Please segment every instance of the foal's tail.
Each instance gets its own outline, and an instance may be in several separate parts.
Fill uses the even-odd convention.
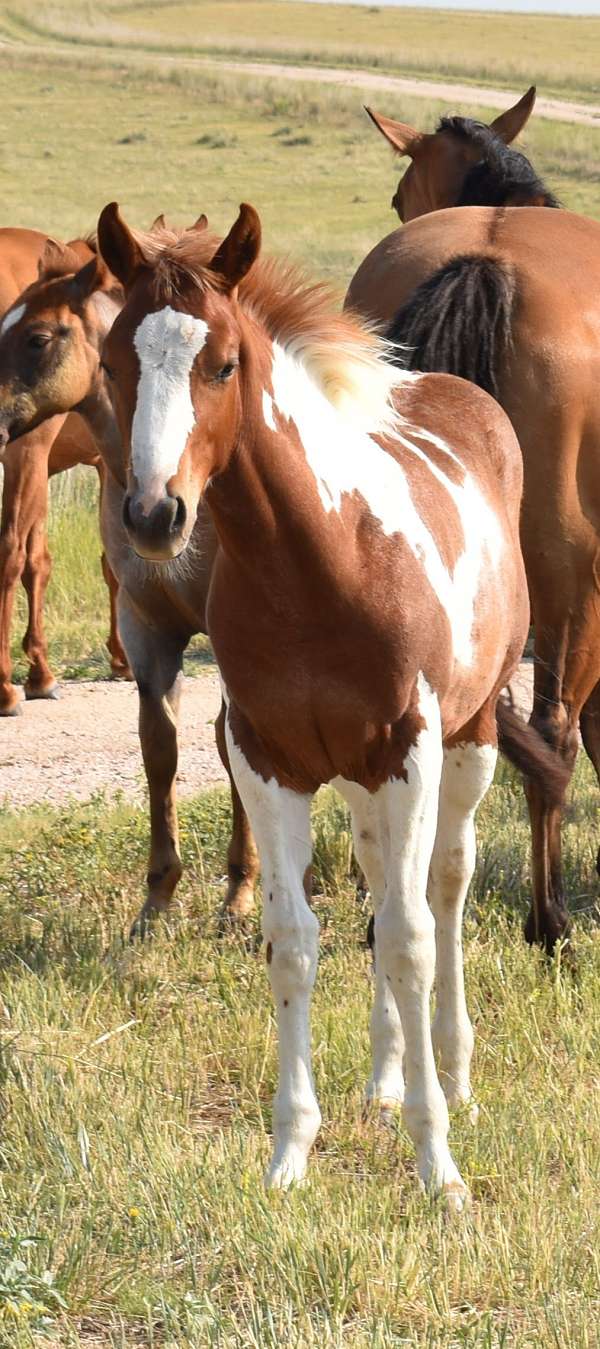
[[[511,345],[511,318],[515,289],[515,280],[510,270],[492,258],[478,255],[463,255],[451,260],[422,283],[397,313],[386,334],[388,339],[404,348],[396,357],[396,363],[406,369],[454,374],[473,382],[497,398],[499,368],[503,357]]]
[[[570,771],[558,754],[543,738],[536,729],[521,718],[504,698],[499,698],[496,709],[496,718],[499,750],[513,764],[522,775],[538,787],[548,808],[561,803],[570,778]]]

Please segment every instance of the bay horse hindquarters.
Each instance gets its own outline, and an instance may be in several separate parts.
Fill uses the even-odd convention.
[[[459,920],[475,857],[473,814],[492,777],[497,739],[498,695],[520,658],[528,627],[528,600],[518,530],[522,466],[514,431],[496,403],[467,383],[443,376],[413,377],[395,373],[380,342],[351,316],[335,314],[330,295],[279,264],[257,262],[261,225],[248,205],[208,264],[192,239],[152,249],[130,231],[113,203],[99,218],[99,246],[125,288],[127,302],[104,344],[128,460],[128,529],[133,548],[159,562],[184,552],[199,499],[207,502],[219,539],[207,621],[228,699],[227,736],[231,764],[257,841],[262,866],[266,962],[277,1011],[280,1077],[273,1113],[274,1149],[266,1179],[280,1187],[302,1178],[320,1120],[311,1067],[309,1009],[317,962],[318,922],[306,901],[304,882],[311,861],[310,803],[320,783],[335,782],[351,804],[357,853],[372,889],[376,913],[377,981],[371,1029],[374,1067],[368,1094],[385,1104],[402,1099],[422,1181],[461,1208],[466,1188],[449,1150],[447,1101],[468,1100],[472,1036],[464,996]],[[429,1014],[437,942],[437,1001],[434,1035],[441,1062],[437,1076]],[[178,437],[164,442],[177,407]]]

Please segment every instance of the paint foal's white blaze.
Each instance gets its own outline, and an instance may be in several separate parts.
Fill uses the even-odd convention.
[[[445,565],[436,542],[413,503],[406,473],[398,462],[329,402],[303,365],[277,343],[273,343],[272,396],[278,412],[295,423],[325,511],[340,511],[344,495],[359,493],[386,535],[401,533],[417,559],[448,618],[452,635],[454,657],[461,665],[470,666],[473,658],[472,636],[476,595],[484,559],[496,565],[502,548],[502,537],[497,519],[474,480],[466,471],[462,484],[455,483],[411,440],[399,420],[396,436],[407,449],[423,461],[457,507],[464,532],[465,548],[451,576]],[[437,437],[416,431],[415,435],[438,446],[456,463],[460,462],[450,448]],[[263,400],[264,419],[269,424]]]
[[[0,327],[0,335],[3,335],[19,322],[25,312],[26,308],[26,304],[18,304],[15,308],[9,309],[2,320]]]
[[[190,376],[195,358],[205,345],[209,327],[204,321],[166,306],[162,310],[146,315],[135,332],[134,343],[140,364],[140,376],[131,433],[132,467],[139,488],[142,507],[147,513],[164,496],[167,482],[176,474],[190,434],[195,424],[195,415],[191,397]]]

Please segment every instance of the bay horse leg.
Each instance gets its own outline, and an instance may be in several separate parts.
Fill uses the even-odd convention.
[[[109,596],[110,618],[109,636],[106,644],[110,657],[111,670],[113,678],[117,679],[130,680],[134,677],[121,641],[118,626],[118,601],[119,583],[110,566],[104,550],[101,557],[102,572]]]
[[[478,744],[477,723],[472,723],[453,746],[445,749],[440,792],[437,833],[429,872],[428,897],[436,922],[436,1008],[432,1030],[433,1043],[438,1059],[440,1081],[450,1108],[471,1102],[470,1069],[474,1038],[465,999],[462,941],[462,922],[464,906],[476,859],[475,814],[493,779],[497,754],[496,745],[484,741],[495,738],[495,702],[482,729],[484,742]],[[476,1118],[476,1106],[471,1105],[472,1118]]]
[[[64,419],[56,416],[32,432],[9,445],[4,456],[4,479],[0,528],[0,715],[13,715],[20,710],[21,691],[11,683],[10,632],[16,586],[26,570],[28,594],[33,598],[34,612],[30,614],[28,630],[34,655],[33,681],[29,686],[34,696],[51,696],[56,682],[47,664],[45,641],[41,624],[41,609],[36,614],[36,605],[41,605],[49,570],[49,560],[45,543],[45,523],[47,510],[48,454]],[[36,580],[36,566],[41,564],[45,571],[38,586]]]
[[[319,923],[306,901],[304,877],[311,860],[310,797],[278,785],[274,775],[267,781],[252,768],[231,732],[231,708],[226,721],[227,745],[231,767],[258,846],[263,885],[263,930],[268,974],[276,1009],[279,1052],[279,1080],[273,1107],[273,1155],[265,1177],[268,1187],[285,1188],[304,1177],[308,1154],[319,1129],[321,1118],[313,1084],[310,1038],[310,1002],[317,969]]]
[[[111,670],[113,678],[117,679],[132,680],[133,676],[121,640],[118,627],[118,617],[117,606],[119,583],[103,550],[101,558],[101,566],[104,579],[109,595],[109,603],[110,623],[108,640],[106,644],[110,657]],[[99,503],[100,519],[102,519],[102,507],[106,478],[106,472],[102,460],[98,459],[95,464],[99,479]]]
[[[232,924],[243,928],[245,920],[254,908],[254,892],[259,870],[259,861],[250,826],[230,767],[225,728],[226,716],[226,705],[222,699],[220,711],[215,723],[216,743],[221,760],[227,772],[230,782],[232,809],[232,832],[227,854],[228,887],[220,918],[220,931],[224,930]]]
[[[585,703],[580,714],[580,729],[585,750],[592,763],[600,785],[600,680],[595,686]],[[600,875],[600,848],[596,860],[596,870]]]
[[[47,641],[44,629],[44,601],[52,566],[47,536],[48,486],[46,471],[40,473],[38,503],[39,515],[32,527],[27,538],[25,562],[21,579],[28,598],[28,625],[21,645],[30,665],[24,688],[25,698],[29,700],[44,699],[54,699],[59,696],[57,682],[50,669],[47,658]]]
[[[404,1119],[415,1146],[419,1177],[426,1188],[443,1193],[454,1208],[462,1209],[467,1191],[448,1147],[448,1106],[436,1072],[430,1021],[429,1002],[435,971],[435,921],[427,899],[428,874],[435,841],[443,757],[439,702],[423,683],[419,690],[419,711],[425,723],[405,761],[405,778],[391,779],[377,793],[386,869],[385,899],[375,920],[376,957],[396,999],[405,1041],[405,1074]]]
[[[131,939],[144,936],[154,920],[167,910],[182,873],[176,800],[177,740],[177,717],[181,690],[183,654],[186,643],[157,633],[141,621],[121,589],[118,604],[119,624],[126,652],[138,686],[139,698],[139,736],[149,792],[151,836],[147,883],[147,898],[131,929]]]
[[[404,1038],[397,1004],[374,947],[375,989],[370,1024],[372,1069],[366,1092],[366,1103],[378,1106],[384,1120],[391,1119],[404,1097],[403,1061],[404,1051]],[[385,869],[378,808],[373,796],[357,784],[337,777],[332,784],[350,805],[354,852],[356,859],[364,874],[371,897],[375,916],[380,912],[385,893]]]

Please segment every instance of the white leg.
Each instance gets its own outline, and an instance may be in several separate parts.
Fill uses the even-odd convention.
[[[366,1091],[367,1102],[377,1103],[384,1112],[392,1111],[402,1102],[404,1094],[403,1068],[404,1040],[397,1004],[375,950],[375,990],[370,1025],[372,1060],[372,1073]],[[380,833],[379,809],[374,797],[357,784],[338,778],[333,784],[350,806],[355,856],[365,876],[371,896],[375,916],[379,913],[384,899],[385,887],[384,855]]]
[[[318,1131],[321,1119],[312,1076],[310,1038],[310,1001],[316,973],[318,952],[318,922],[306,901],[303,879],[311,860],[310,797],[281,787],[273,777],[267,782],[252,769],[232,736],[228,715],[226,728],[230,765],[257,844],[261,865],[263,896],[263,930],[268,973],[275,1002],[279,1044],[279,1081],[273,1108],[274,1151],[265,1179],[268,1186],[284,1188],[304,1177],[308,1154]]]
[[[384,902],[375,922],[377,957],[397,1001],[405,1040],[405,1077],[404,1117],[415,1146],[419,1176],[426,1187],[445,1193],[454,1206],[461,1208],[467,1191],[448,1148],[448,1107],[436,1073],[431,1034],[429,1003],[435,967],[434,919],[427,901],[427,878],[435,838],[442,762],[441,726],[438,700],[421,677],[419,681],[419,710],[426,723],[404,761],[406,778],[389,781],[377,793],[386,866],[386,886]]]
[[[470,1066],[473,1047],[473,1033],[466,1005],[464,986],[462,940],[462,915],[467,892],[474,869],[476,849],[474,815],[493,778],[497,754],[495,746],[466,743],[445,751],[441,785],[437,835],[430,868],[428,898],[436,920],[436,1012],[433,1025],[433,1042],[438,1058],[441,1083],[449,1105],[454,1106],[471,1101]]]

